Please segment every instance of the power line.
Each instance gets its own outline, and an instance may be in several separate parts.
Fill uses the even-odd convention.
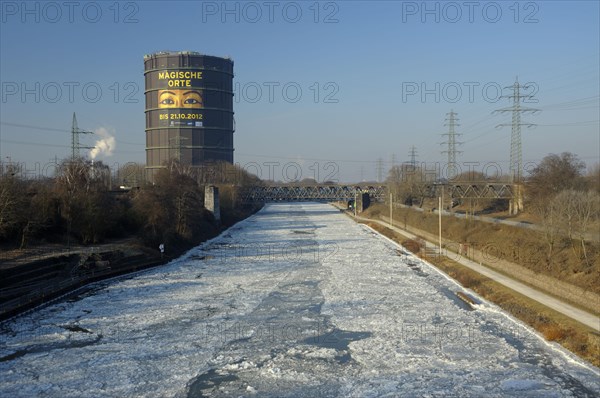
[[[71,134],[71,130],[60,129],[56,128],[47,127],[31,125],[6,122],[0,122],[0,125],[21,128],[25,128],[44,131],[51,131]],[[144,146],[144,143],[135,143],[124,141],[117,139],[114,140],[121,144],[140,146]]]
[[[0,122],[0,125],[4,125],[13,127],[26,128],[48,131],[53,131],[66,133],[70,133],[71,131],[69,130],[52,128],[46,127],[29,125],[13,123],[5,122]]]
[[[600,96],[590,96],[552,104],[541,107],[541,110],[566,111],[589,109],[598,109],[598,104]],[[495,123],[485,123],[493,119],[493,112],[474,122],[469,124],[461,130],[464,135],[474,130],[487,130],[488,127],[496,127]],[[577,122],[561,124],[539,124],[539,126],[576,126],[594,124],[593,120],[588,122]],[[494,132],[496,130],[490,130],[464,141],[465,144],[470,143],[480,138],[488,135]],[[508,87],[513,89],[513,86]]]
[[[477,126],[484,122],[486,122],[491,120],[494,118],[492,114],[487,114],[486,116],[478,121],[463,128],[463,134],[472,130]]]
[[[600,123],[600,120],[593,120],[591,121],[584,121],[567,123],[551,124],[538,124],[538,126],[550,127],[559,126],[579,126],[584,127],[596,125]]]
[[[378,160],[372,161],[374,160],[367,160],[345,159],[334,159],[314,158],[310,158],[302,157],[301,160],[306,161],[329,162],[352,163],[363,163],[376,164]],[[235,152],[240,156],[254,157],[271,159],[294,160],[298,161],[298,156],[280,156],[259,154],[239,153]]]
[[[32,142],[20,141],[16,140],[0,139],[0,142],[21,145],[33,146],[44,147],[67,148],[71,148],[71,146],[69,145],[52,144],[48,143]],[[115,150],[115,153],[123,153],[140,154],[140,151],[133,151]]]
[[[548,105],[544,107],[544,109],[561,110],[569,110],[586,109],[592,107],[597,109],[597,105],[600,99],[600,96],[593,96],[557,103]]]
[[[23,145],[39,146],[48,147],[65,148],[69,148],[72,146],[66,145],[53,144],[39,143],[26,142],[22,141],[10,140],[2,139],[0,142]]]

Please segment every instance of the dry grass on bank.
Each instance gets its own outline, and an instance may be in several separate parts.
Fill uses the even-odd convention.
[[[586,242],[587,261],[583,258],[580,241],[572,242],[565,238],[560,239],[556,244],[551,256],[546,242],[542,233],[534,230],[507,225],[487,223],[473,220],[469,221],[449,216],[444,216],[442,224],[442,232],[444,236],[452,241],[468,244],[472,248],[485,251],[498,258],[518,264],[534,272],[551,277],[600,295],[600,243]],[[407,225],[438,235],[438,215],[431,213],[402,208],[394,210],[394,223],[401,226]],[[378,219],[380,215],[389,216],[389,211],[386,205],[377,204],[367,209],[363,216]]]
[[[508,288],[458,263],[447,258],[438,259],[427,256],[426,260],[434,265],[467,288],[471,289],[487,300],[494,303],[512,315],[540,332],[547,340],[556,342],[577,355],[596,366],[600,366],[600,333],[570,318]],[[422,243],[408,238],[390,229],[375,223],[366,223],[371,227],[401,244],[412,252],[418,255],[422,254]]]

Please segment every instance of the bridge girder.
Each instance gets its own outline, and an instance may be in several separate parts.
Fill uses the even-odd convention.
[[[457,182],[448,184],[429,184],[423,185],[418,188],[418,195],[425,198],[435,198],[441,196],[443,191],[443,196],[460,199],[513,199],[515,196],[515,190],[514,185],[506,183],[474,182]]]
[[[343,185],[307,186],[274,185],[276,186],[257,186],[251,187],[241,192],[241,200],[245,203],[262,203],[278,201],[347,201],[354,200],[356,194],[368,193],[372,201],[381,202],[386,200],[388,190],[387,186],[365,186]],[[465,199],[513,199],[515,195],[515,186],[507,183],[473,182],[458,182],[447,184],[421,184],[418,195],[427,198],[440,197],[443,188],[445,197]]]
[[[372,186],[366,187],[346,185],[329,185],[325,186],[255,186],[241,192],[241,199],[243,203],[261,203],[279,201],[347,201],[354,200],[357,194],[368,193],[372,200],[377,201],[383,201],[387,190],[386,186]]]

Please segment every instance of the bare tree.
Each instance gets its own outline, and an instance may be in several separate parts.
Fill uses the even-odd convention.
[[[598,219],[599,207],[599,198],[598,194],[592,191],[577,191],[570,189],[561,192],[555,196],[551,203],[558,208],[560,219],[562,233],[567,235],[572,247],[574,254],[578,255],[575,243],[577,239],[580,243],[581,255],[589,266],[589,264],[586,247],[586,239],[590,230],[592,223]]]
[[[60,219],[58,211],[59,208],[58,201],[52,188],[50,181],[37,181],[31,184],[27,195],[29,199],[27,205],[24,209],[27,215],[26,219],[22,226],[20,236],[20,247],[21,249],[27,246],[30,238],[42,235],[60,224]]]
[[[551,201],[551,203],[558,207],[563,232],[571,242],[573,239],[576,228],[576,221],[575,204],[578,199],[577,191],[576,191],[570,189],[559,192]]]
[[[0,238],[8,239],[19,232],[21,224],[26,220],[27,214],[26,210],[27,204],[26,189],[25,182],[15,175],[9,174],[0,176]]]
[[[76,236],[85,244],[99,242],[111,228],[116,216],[113,212],[113,203],[107,190],[108,186],[109,171],[107,166],[100,162],[91,163],[82,159],[64,161],[60,166],[55,185],[56,192],[61,204],[61,215],[65,219],[67,227],[67,238],[70,239],[72,233]]]
[[[116,180],[117,186],[131,187],[136,188],[144,186],[146,184],[145,173],[145,167],[143,164],[132,162],[130,162],[125,164],[118,169],[116,173]]]
[[[600,194],[600,163],[595,163],[590,169],[587,175],[588,185],[590,190],[597,193],[598,194]]]
[[[547,203],[535,202],[533,209],[534,213],[538,215],[542,221],[541,220],[541,225],[545,242],[548,246],[548,252],[547,254],[548,264],[552,264],[555,245],[560,238],[561,234],[561,228],[562,224],[561,219],[561,204],[556,200],[552,200]]]
[[[572,207],[573,207],[576,229],[576,234],[581,244],[583,255],[587,265],[589,266],[589,262],[585,243],[587,236],[590,231],[590,225],[597,220],[600,212],[600,199],[597,193],[592,191],[587,191],[585,192],[576,192],[575,200]]]
[[[586,186],[582,174],[585,169],[585,164],[579,160],[577,156],[569,152],[565,152],[560,155],[552,154],[545,157],[538,166],[534,168],[526,184],[526,191],[528,195],[528,199],[532,202],[540,201],[544,202],[549,200],[562,191],[570,189],[582,189]]]
[[[193,240],[194,233],[198,231],[198,227],[201,223],[203,203],[202,189],[198,184],[196,178],[196,171],[190,165],[182,164],[175,158],[165,164],[165,168],[159,170],[155,177],[155,184],[143,190],[135,197],[134,206],[142,222],[146,240],[153,245],[167,241],[176,236],[189,240]]]
[[[396,200],[404,204],[411,205],[418,200],[420,203],[427,194],[426,189],[428,183],[426,174],[418,167],[414,167],[411,165],[406,164],[399,166],[395,166],[390,169],[387,180],[388,185]]]
[[[464,181],[475,182],[480,182],[489,180],[489,179],[484,173],[473,170],[471,170],[459,174],[452,179],[453,181],[466,182]]]

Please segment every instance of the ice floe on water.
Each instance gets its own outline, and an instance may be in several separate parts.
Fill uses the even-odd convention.
[[[545,342],[533,331],[484,300],[473,310],[455,295],[463,289],[445,275],[368,228],[357,224],[329,205],[313,203],[281,203],[266,206],[262,211],[163,267],[95,284],[52,304],[0,324],[0,397],[114,397],[133,396],[154,397],[247,396],[462,397],[503,396],[526,397],[600,396],[600,371],[554,344]]]

